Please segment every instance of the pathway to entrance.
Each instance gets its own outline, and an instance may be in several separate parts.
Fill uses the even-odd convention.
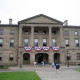
[[[9,70],[0,70],[0,72],[4,72],[9,71],[7,72],[12,71],[34,71],[38,74],[41,79],[42,80],[80,80],[80,72],[75,71],[75,69],[80,69],[80,67],[78,66],[70,66],[69,68],[65,66],[61,66],[60,70],[56,73],[56,70],[51,68],[51,65],[47,65],[43,68],[41,65],[36,67],[35,69],[34,66],[26,65],[28,66],[23,66],[21,70],[20,67],[10,67]]]
[[[41,80],[80,80],[80,72],[75,71],[75,68],[70,68],[72,67],[68,68],[67,68],[63,66],[56,74],[56,71],[51,69],[44,69],[40,71],[36,71],[37,73],[41,78]]]

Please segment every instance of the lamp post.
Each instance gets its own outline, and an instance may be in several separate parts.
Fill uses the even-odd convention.
[[[21,59],[22,51],[20,51],[20,52],[20,70],[22,67]]]
[[[68,48],[67,51],[67,56],[66,54],[67,58],[67,65],[69,68],[69,61],[71,56],[69,52],[68,54]]]

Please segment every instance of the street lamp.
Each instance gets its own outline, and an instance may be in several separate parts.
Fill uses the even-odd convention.
[[[20,70],[22,67],[21,59],[22,51],[20,51],[20,52]]]
[[[67,58],[67,65],[69,68],[69,61],[71,56],[70,53],[69,54],[67,49],[67,56],[66,54]]]

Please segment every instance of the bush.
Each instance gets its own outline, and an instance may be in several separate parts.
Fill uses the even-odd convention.
[[[8,69],[8,66],[0,65],[0,69]]]

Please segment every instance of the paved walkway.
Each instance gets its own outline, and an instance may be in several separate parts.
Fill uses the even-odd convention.
[[[64,69],[61,68],[56,74],[56,70],[48,70],[36,71],[37,73],[41,78],[41,80],[80,80],[80,72],[74,71],[74,69],[69,68],[71,69],[63,68]]]
[[[34,71],[38,74],[41,79],[42,80],[80,80],[80,72],[75,71],[75,69],[80,69],[79,66],[72,66],[68,67],[64,66],[61,66],[59,71],[56,73],[56,70],[51,68],[51,67],[52,66],[48,65],[43,68],[42,66],[38,66],[35,68],[32,66],[23,66],[21,70],[20,67],[11,67],[7,70],[0,70],[0,72],[4,72],[9,71],[7,72],[12,71]]]

